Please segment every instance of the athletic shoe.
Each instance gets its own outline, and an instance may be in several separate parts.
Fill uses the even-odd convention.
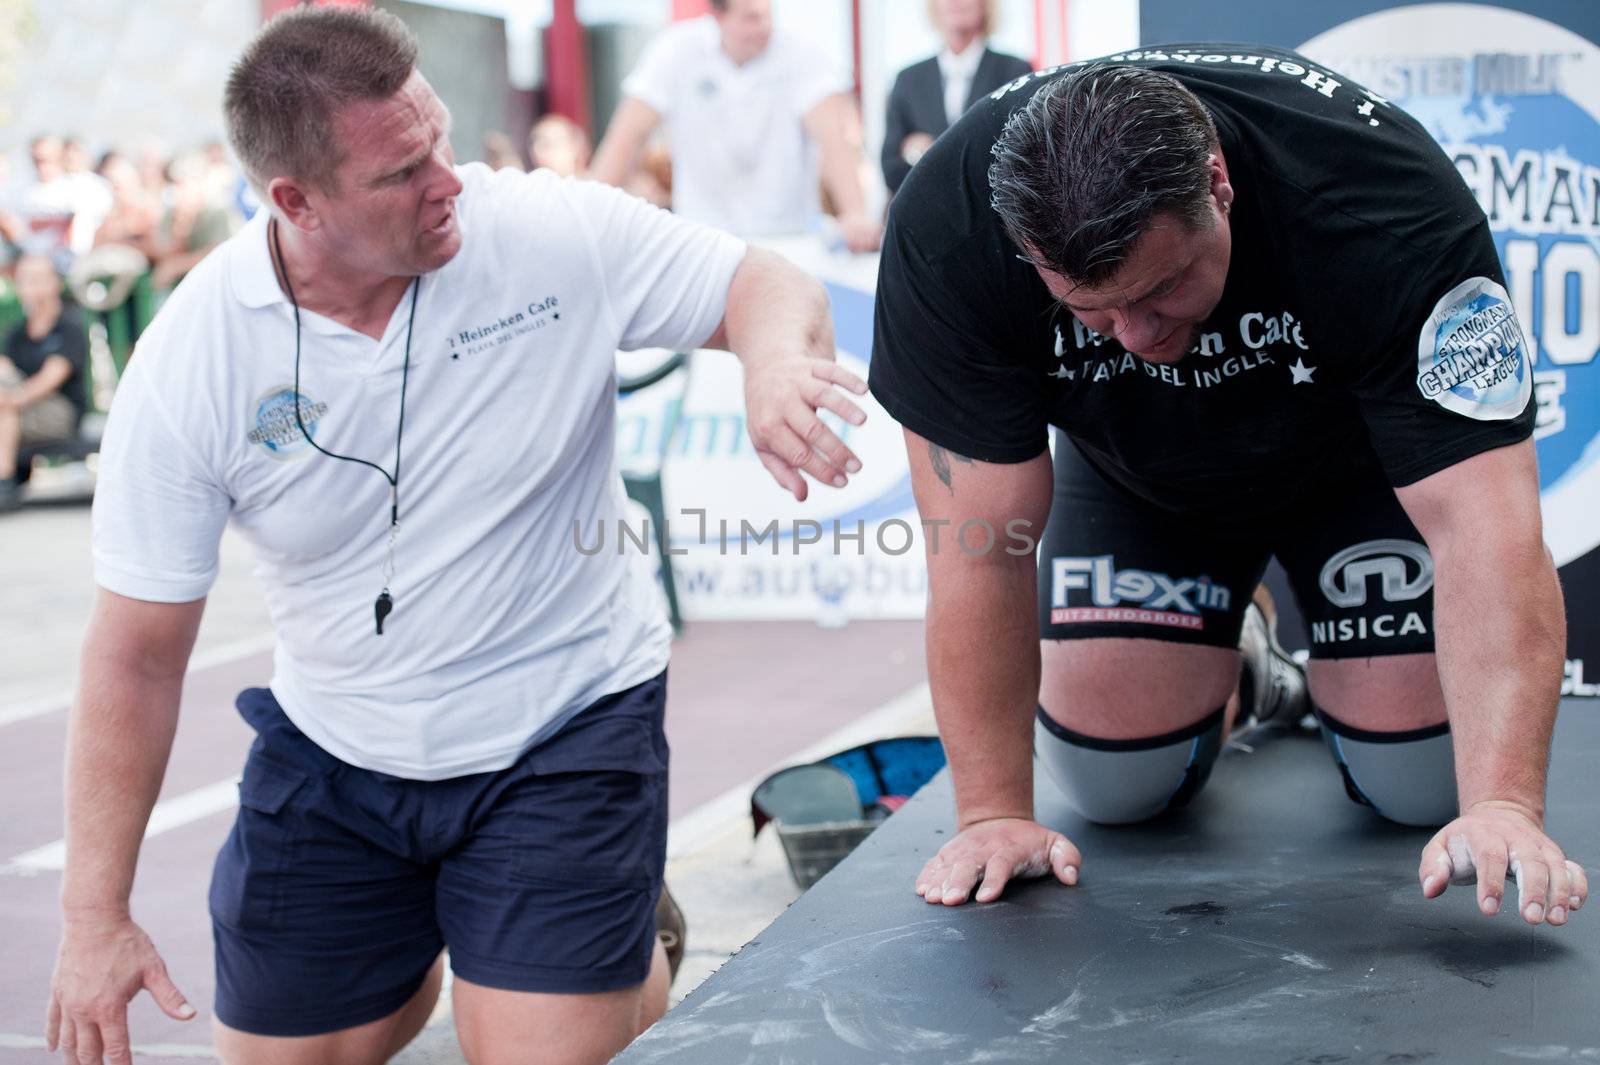
[[[1253,726],[1268,725],[1291,729],[1300,726],[1311,710],[1305,671],[1279,643],[1276,635],[1277,615],[1274,601],[1264,584],[1257,588],[1245,613],[1239,646],[1243,659],[1240,682],[1240,725]]]
[[[663,881],[655,916],[657,935],[664,949],[669,964],[670,980],[675,978],[681,964],[684,952],[686,925],[683,913]]]

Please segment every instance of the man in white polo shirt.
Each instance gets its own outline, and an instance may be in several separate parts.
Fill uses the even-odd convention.
[[[670,26],[653,41],[623,85],[624,96],[595,155],[593,177],[620,187],[631,176],[647,138],[664,123],[671,154],[673,211],[747,238],[805,233],[819,215],[819,172],[833,203],[843,238],[851,251],[874,251],[881,236],[881,224],[868,214],[858,172],[858,149],[850,140],[855,117],[849,78],[820,50],[799,39],[773,32],[771,0],[711,0],[712,14]]]
[[[143,337],[110,416],[95,509],[96,600],[69,740],[63,937],[47,1026],[49,1043],[80,1061],[129,1061],[126,1002],[144,986],[172,1017],[194,1016],[127,907],[140,840],[169,755],[183,676],[228,521],[252,543],[278,640],[271,687],[243,692],[237,707],[259,734],[244,769],[237,822],[217,861],[209,898],[216,946],[216,1043],[226,1062],[380,1062],[406,1043],[431,1013],[449,946],[456,1024],[470,1060],[585,1062],[605,1061],[664,1008],[665,966],[652,924],[665,854],[666,745],[660,728],[670,639],[645,558],[576,550],[573,527],[620,522],[625,501],[613,455],[615,349],[724,345],[744,360],[752,439],[773,477],[803,499],[807,476],[839,486],[860,464],[816,416],[819,406],[858,422],[862,414],[835,386],[860,393],[865,384],[836,367],[822,288],[781,260],[598,184],[453,164],[446,110],[415,68],[416,42],[392,15],[344,7],[299,9],[266,25],[230,77],[225,109],[233,146],[268,210],[192,272]]]

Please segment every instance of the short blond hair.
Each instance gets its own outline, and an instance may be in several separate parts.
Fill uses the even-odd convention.
[[[386,99],[399,92],[417,66],[418,40],[396,15],[370,8],[306,6],[276,15],[257,32],[233,67],[226,85],[223,110],[228,138],[248,180],[264,200],[271,179],[287,175],[329,190],[343,155],[334,127],[336,111],[350,103]]]

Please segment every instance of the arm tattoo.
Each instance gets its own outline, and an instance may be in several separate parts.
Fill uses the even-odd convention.
[[[930,442],[928,446],[931,465],[937,477],[953,493],[951,458],[960,463],[971,465],[973,459],[957,454]]]

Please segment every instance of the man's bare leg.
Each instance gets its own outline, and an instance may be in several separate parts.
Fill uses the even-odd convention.
[[[1237,694],[1239,655],[1234,649],[1142,639],[1102,638],[1083,640],[1042,640],[1041,707],[1055,720],[1072,730],[1103,739],[1132,739],[1158,735],[1183,728],[1230,702],[1230,693]]]
[[[1404,732],[1441,724],[1448,718],[1434,654],[1409,654],[1366,658],[1314,659],[1308,665],[1308,677],[1314,703],[1332,717],[1357,728],[1378,732]]]
[[[323,1065],[334,1062],[344,1065],[381,1065],[411,1041],[422,1029],[437,1003],[443,975],[444,960],[442,956],[435,963],[412,999],[390,1016],[352,1028],[310,1037],[267,1037],[241,1032],[213,1020],[213,1043],[225,1065]]]
[[[668,976],[665,953],[657,941],[649,975],[642,985],[622,990],[589,994],[554,994],[517,992],[485,987],[457,977],[452,986],[457,1033],[469,1065],[603,1065],[665,1012]]]
[[[17,462],[20,451],[21,439],[21,417],[19,412],[13,408],[0,408],[0,481],[9,481],[15,478],[17,471]]]
[[[641,1016],[637,1031],[642,1033],[662,1017],[667,1010],[669,993],[672,976],[664,948],[658,939],[655,945],[650,972],[642,989]]]

